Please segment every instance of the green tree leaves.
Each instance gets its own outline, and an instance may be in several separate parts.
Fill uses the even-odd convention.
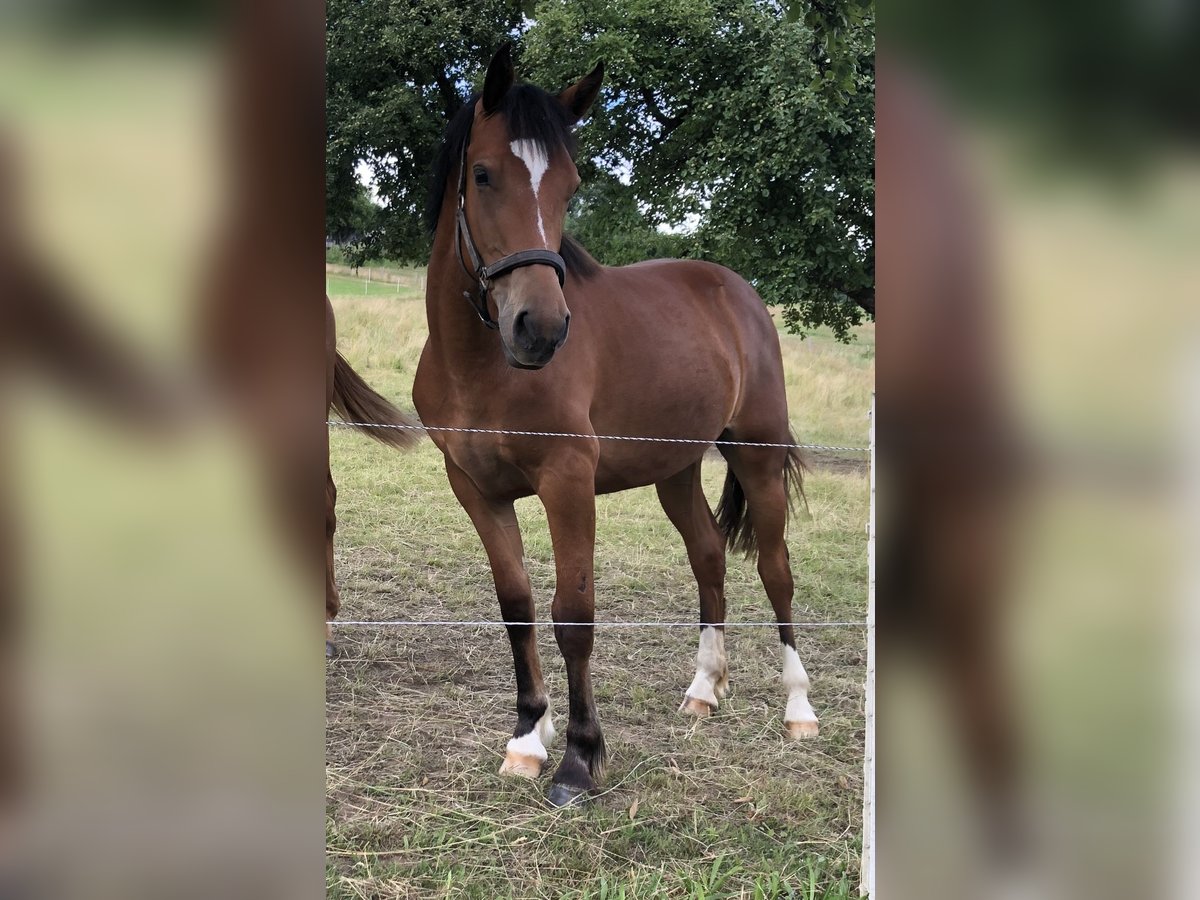
[[[355,165],[365,159],[375,168],[378,192],[388,205],[378,225],[350,253],[361,257],[384,255],[403,260],[424,261],[429,246],[422,219],[429,170],[445,124],[462,103],[468,86],[477,78],[494,50],[522,21],[521,5],[517,0],[474,0],[469,4],[445,0],[327,0],[327,229],[331,235],[355,230],[346,217],[354,207],[347,199],[356,189]]]

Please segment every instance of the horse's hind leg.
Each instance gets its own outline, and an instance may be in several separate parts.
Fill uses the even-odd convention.
[[[494,503],[483,497],[468,476],[447,459],[447,470],[452,488],[474,524],[487,553],[503,618],[506,623],[532,623],[536,618],[531,588],[523,560],[523,543],[512,503]],[[517,721],[512,738],[508,742],[499,774],[537,777],[548,756],[547,748],[553,740],[555,733],[535,639],[535,626],[531,624],[508,624],[507,629],[513,655],[517,692]]]
[[[723,623],[726,615],[724,589],[726,569],[725,542],[704,496],[700,479],[701,462],[697,462],[676,475],[657,484],[656,488],[663,509],[684,540],[689,560],[698,585],[701,623]],[[716,708],[728,689],[728,666],[725,652],[723,624],[701,624],[695,676],[685,695],[680,711],[706,717]]]
[[[808,700],[809,678],[796,650],[792,614],[794,586],[785,539],[788,505],[785,471],[787,463],[786,450],[778,448],[729,447],[725,456],[744,493],[746,510],[757,541],[759,574],[777,619],[783,659],[782,678],[788,696],[784,719],[788,732],[795,738],[815,737],[818,733],[818,720]],[[740,435],[740,440],[758,440]]]

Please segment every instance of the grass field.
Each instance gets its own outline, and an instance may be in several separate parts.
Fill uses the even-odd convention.
[[[411,287],[380,281],[371,281],[363,277],[358,278],[336,274],[326,273],[326,290],[331,296],[350,297],[366,296],[371,297],[400,297],[409,295],[412,291]]]
[[[600,630],[593,659],[593,680],[611,757],[603,792],[586,810],[554,811],[543,803],[548,774],[534,783],[496,775],[512,725],[514,696],[511,655],[502,628],[345,628],[336,634],[343,654],[327,668],[327,836],[330,897],[779,897],[834,898],[856,896],[861,827],[863,634],[859,629],[801,631],[798,647],[813,680],[812,701],[821,719],[821,738],[801,745],[784,739],[777,639],[773,629],[731,629],[727,637],[733,690],[715,717],[698,723],[675,712],[693,672],[696,634],[690,629]],[[345,619],[497,619],[498,612],[482,547],[447,485],[439,454],[429,442],[403,455],[342,428],[331,432],[331,463],[340,490],[337,562]],[[685,620],[696,616],[695,586],[679,539],[648,488],[599,499],[596,566],[597,619]],[[796,621],[860,620],[865,609],[867,486],[862,467],[815,465],[806,485],[810,511],[794,520],[788,538],[797,582]],[[783,338],[793,422],[802,442],[862,445],[873,374],[873,328],[863,328],[854,344],[840,345],[824,334]],[[412,377],[425,333],[423,298],[412,288],[374,296],[351,278],[344,292],[332,283],[341,351],[376,388],[409,409]],[[533,498],[518,504],[539,618],[546,618],[553,589],[553,560],[543,511]],[[752,563],[731,557],[727,585],[730,619],[767,620],[771,613]],[[565,725],[565,677],[550,629],[541,630],[539,644],[557,720]],[[704,480],[711,499],[718,492],[725,465],[707,464]],[[562,751],[555,743],[547,774]]]

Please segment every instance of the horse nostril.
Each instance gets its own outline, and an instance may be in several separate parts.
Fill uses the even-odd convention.
[[[520,311],[514,319],[513,327],[514,339],[527,350],[529,347],[529,335],[527,319],[528,315],[528,311]]]
[[[566,341],[569,331],[571,317],[569,313],[565,316],[560,335],[555,345],[561,347],[564,342]]]

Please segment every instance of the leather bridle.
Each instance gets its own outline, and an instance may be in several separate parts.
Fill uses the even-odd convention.
[[[518,268],[533,265],[548,265],[555,269],[561,287],[565,282],[566,267],[562,255],[547,249],[530,249],[513,252],[490,264],[484,264],[473,239],[466,219],[465,202],[467,151],[472,131],[468,124],[468,130],[464,139],[460,163],[456,217],[456,235],[455,246],[458,259],[465,273],[476,281],[478,286],[478,300],[468,291],[464,291],[464,297],[487,327],[494,330],[498,329],[498,324],[490,315],[487,303],[488,294],[495,279]],[[464,244],[474,269],[468,268],[462,253]]]

